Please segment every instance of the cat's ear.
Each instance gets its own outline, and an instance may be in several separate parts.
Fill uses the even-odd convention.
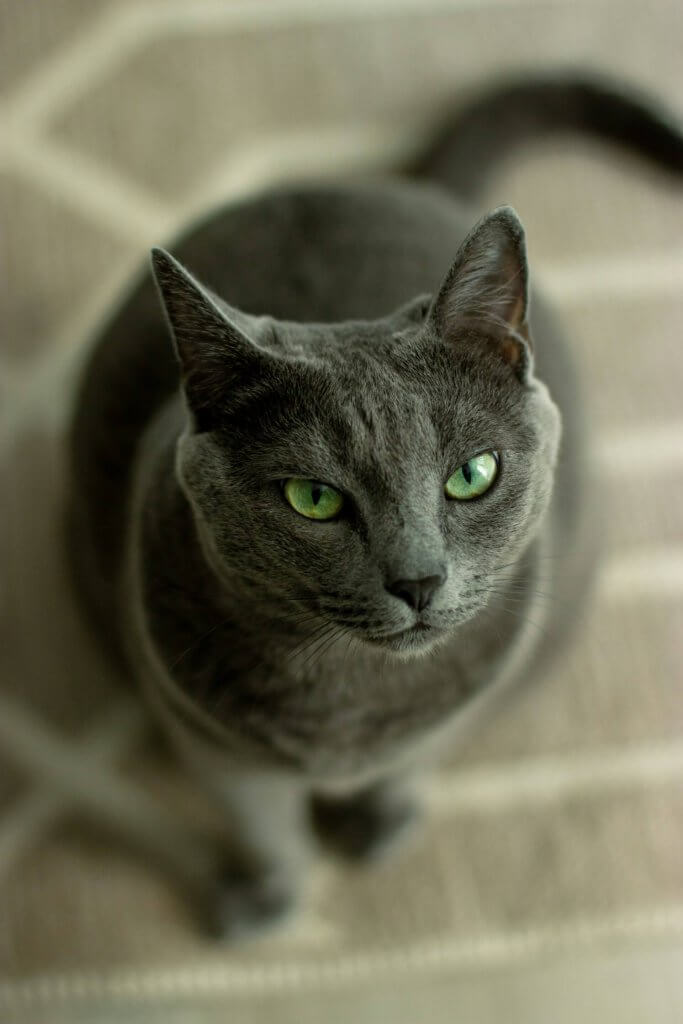
[[[500,207],[482,219],[467,236],[432,306],[430,317],[440,336],[457,346],[464,328],[476,328],[499,340],[501,357],[512,366],[522,379],[531,371],[531,343],[528,326],[528,270],[523,226],[512,207]]]
[[[206,289],[173,257],[163,249],[155,248],[152,252],[152,267],[180,363],[183,389],[199,430],[211,429],[234,389],[259,375],[264,353],[249,336],[249,318],[230,308]]]

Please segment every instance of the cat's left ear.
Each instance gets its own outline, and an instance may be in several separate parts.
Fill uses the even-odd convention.
[[[512,207],[500,207],[482,219],[467,236],[432,306],[429,316],[439,335],[449,343],[457,347],[462,341],[463,331],[468,328],[478,329],[499,341],[501,358],[510,365],[522,380],[529,376],[532,366],[531,343],[528,326],[528,268],[523,226]]]

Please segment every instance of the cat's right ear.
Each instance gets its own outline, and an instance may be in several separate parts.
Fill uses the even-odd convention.
[[[220,302],[173,257],[162,248],[154,248],[151,253],[153,270],[180,364],[183,389],[198,430],[212,429],[237,386],[259,375],[263,352],[248,336],[248,318]]]

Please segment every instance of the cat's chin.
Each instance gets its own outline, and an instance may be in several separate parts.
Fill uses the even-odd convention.
[[[439,643],[446,639],[447,634],[446,630],[420,623],[407,629],[390,634],[367,636],[366,640],[372,647],[377,648],[404,658],[419,657],[430,653]]]

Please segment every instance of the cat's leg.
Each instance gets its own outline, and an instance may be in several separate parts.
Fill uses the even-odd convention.
[[[337,854],[354,861],[366,861],[378,859],[393,849],[410,831],[420,817],[420,804],[415,784],[404,779],[382,780],[350,795],[339,796],[317,793],[311,799],[311,811],[313,824],[320,840]]]
[[[307,811],[307,792],[300,780],[284,775],[266,774],[231,773],[212,782],[210,788],[218,798],[225,816],[228,838],[225,863],[214,884],[208,887],[206,901],[206,918],[209,929],[218,937],[230,939],[243,937],[275,923],[286,916],[296,905],[301,882],[311,856],[310,827]]]

